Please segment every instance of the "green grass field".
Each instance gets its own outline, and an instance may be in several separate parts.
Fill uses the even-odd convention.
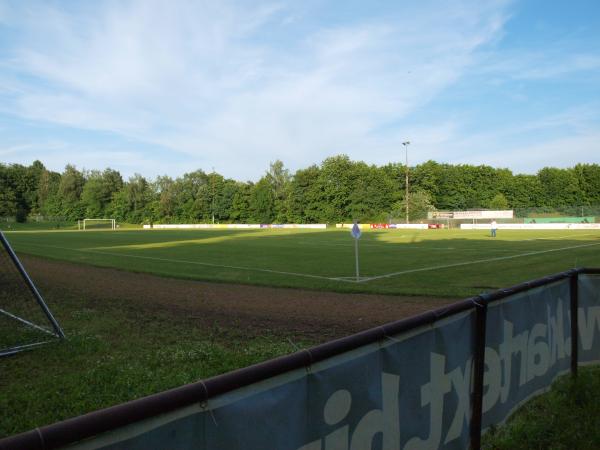
[[[173,277],[213,281],[338,291],[455,297],[466,297],[576,267],[600,267],[600,230],[500,231],[497,238],[490,238],[487,231],[447,230],[388,230],[364,232],[359,244],[360,262],[360,278],[357,283],[355,276],[354,243],[348,230],[247,230],[239,231],[217,230],[145,230],[124,230],[115,232],[101,231],[7,232],[7,237],[17,252],[78,263],[112,267]]]
[[[112,267],[172,277],[337,291],[463,297],[554,273],[577,266],[600,266],[600,231],[501,231],[495,240],[482,231],[416,230],[365,231],[360,241],[361,280],[354,280],[354,243],[348,230],[307,231],[293,230],[219,231],[153,231],[131,230],[92,232],[31,230],[7,232],[6,236],[17,252],[78,263]],[[199,327],[185,315],[167,309],[145,308],[123,301],[115,294],[101,298],[91,298],[50,284],[43,287],[43,293],[67,334],[67,341],[0,360],[0,412],[0,437],[16,433],[242,367],[318,343],[313,337],[291,337],[286,332],[264,329],[250,336],[241,328]],[[490,448],[512,448],[493,443]]]

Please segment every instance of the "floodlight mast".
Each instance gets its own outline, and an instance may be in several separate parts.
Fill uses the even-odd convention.
[[[215,194],[215,170],[213,165],[212,169],[211,178],[212,193],[211,198],[211,203],[212,223],[214,226],[215,222],[214,202]]]
[[[410,141],[404,141],[406,142],[402,142],[402,144],[405,148],[406,159],[405,176],[405,186],[406,192],[405,190],[406,214],[406,224],[410,223],[409,222],[409,179],[408,156],[408,145],[410,145]]]

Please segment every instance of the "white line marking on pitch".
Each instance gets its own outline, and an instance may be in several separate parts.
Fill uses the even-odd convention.
[[[541,241],[554,240],[570,238],[574,238],[572,234],[568,235],[550,236],[543,237],[539,237],[527,239],[522,239],[518,241],[536,241],[540,240]],[[599,234],[595,233],[587,233],[585,234],[577,234],[576,237],[587,236],[596,236]]]
[[[403,271],[391,273],[383,275],[370,277],[366,277],[358,281],[360,283],[385,278],[389,278],[400,275],[411,273],[428,271],[462,266],[482,263],[503,260],[511,259],[535,255],[566,250],[600,245],[600,243],[595,243],[591,244],[587,244],[540,251],[531,252],[514,255],[505,256],[485,259],[451,264],[431,267],[432,266],[416,269],[411,269]]]
[[[398,242],[390,242],[368,243],[363,243],[359,244],[361,248],[368,247],[376,248],[380,249],[386,246],[391,245],[397,245],[400,250],[407,248],[414,248],[420,250],[455,250],[455,247],[431,247],[423,246],[418,244],[414,244]],[[303,245],[308,245],[320,247],[328,246],[343,247],[353,249],[353,244],[350,240],[348,243],[316,243],[318,242],[303,243]]]
[[[241,266],[224,265],[195,261],[175,259],[154,257],[121,253],[104,252],[85,249],[72,248],[42,244],[30,244],[29,245],[46,247],[88,253],[112,256],[123,257],[152,260],[167,262],[180,263],[205,266],[210,267],[215,267],[258,272],[272,273],[277,274],[311,278],[322,279],[330,281],[339,281],[350,282],[350,280],[341,279],[337,277],[329,277],[310,274],[299,273],[267,269],[253,268]]]

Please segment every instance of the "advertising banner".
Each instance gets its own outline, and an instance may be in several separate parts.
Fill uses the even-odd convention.
[[[600,363],[600,274],[580,274],[578,278],[579,307],[578,310],[578,326],[579,330],[578,341],[578,360],[581,365]]]
[[[510,219],[514,217],[514,210],[473,210],[471,211],[454,211],[452,218],[455,219]]]
[[[424,223],[426,224],[390,224],[389,228],[394,229],[428,229],[428,224]]]
[[[371,229],[386,229],[390,228],[390,224],[386,223],[374,223],[370,224],[370,226]]]
[[[468,311],[401,336],[394,336],[323,361],[305,369],[295,371],[210,399],[207,404],[196,404],[187,408],[108,433],[69,447],[73,449],[91,448],[140,450],[149,448],[255,450],[374,450],[463,449],[468,447],[469,433],[472,352],[474,344],[474,312]]]
[[[557,376],[569,370],[570,366],[571,341],[570,336],[570,297],[569,280],[565,279],[555,283],[530,290],[490,303],[488,307],[485,356],[486,369],[484,373],[483,428],[501,423],[520,405],[534,395],[548,388]]]

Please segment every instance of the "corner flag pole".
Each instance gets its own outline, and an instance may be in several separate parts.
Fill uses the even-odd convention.
[[[357,222],[355,221],[353,226],[352,229],[351,233],[355,240],[355,253],[356,275],[356,281],[358,282],[360,278],[359,273],[359,258],[358,245],[358,241],[361,235],[361,231],[359,226]]]
[[[356,281],[358,282],[360,277],[359,276],[359,263],[358,244],[358,239],[355,239],[355,251],[356,269]]]

